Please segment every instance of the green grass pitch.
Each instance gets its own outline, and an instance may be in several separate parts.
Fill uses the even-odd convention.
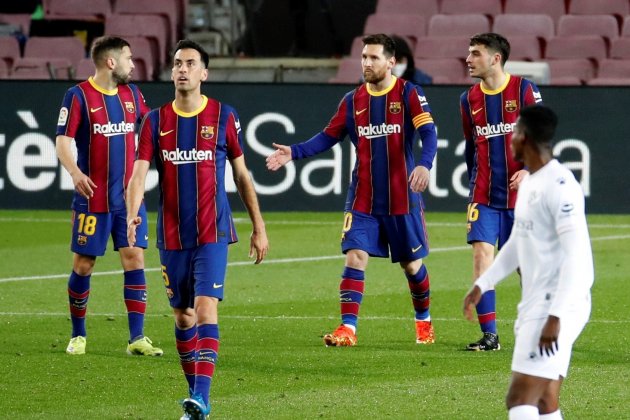
[[[225,419],[258,419],[371,418],[422,419],[506,418],[504,398],[509,381],[515,311],[520,292],[516,275],[498,285],[498,320],[503,349],[489,354],[464,352],[463,347],[480,336],[477,325],[463,320],[460,303],[471,281],[471,251],[465,243],[464,214],[426,213],[432,253],[425,261],[431,278],[431,309],[437,340],[433,346],[415,345],[413,314],[406,282],[400,268],[384,259],[371,259],[366,274],[366,290],[359,323],[359,344],[353,348],[325,348],[320,337],[338,326],[338,284],[343,262],[339,247],[342,213],[270,213],[265,215],[270,243],[268,259],[257,267],[247,257],[250,225],[244,214],[237,214],[241,242],[231,247],[225,300],[220,306],[221,347],[211,396],[213,417]],[[159,271],[158,254],[152,245],[146,254],[149,295],[145,332],[166,354],[159,359],[126,356],[127,325],[122,294],[122,277],[117,253],[110,250],[98,260],[92,280],[87,322],[88,343],[86,356],[71,357],[64,353],[70,332],[66,286],[71,263],[69,247],[70,213],[55,211],[0,211],[0,417],[15,419],[178,419],[181,414],[178,402],[187,392],[174,344],[173,322]],[[629,414],[630,332],[630,216],[589,216],[596,270],[591,321],[575,346],[570,371],[561,396],[562,411],[567,419],[627,418]]]

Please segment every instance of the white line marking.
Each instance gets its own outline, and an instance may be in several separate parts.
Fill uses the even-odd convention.
[[[279,264],[299,262],[309,262],[339,259],[345,258],[343,254],[336,255],[313,257],[287,258],[275,259],[266,259],[263,264]],[[39,280],[67,278],[69,276],[68,272],[63,274],[26,276],[2,278],[0,278],[0,283],[4,283],[16,281]],[[470,245],[462,246],[439,248],[432,248],[430,252],[435,253],[459,251],[465,251],[470,249]],[[617,235],[615,236],[608,236],[591,238],[591,242],[601,241],[630,239],[630,235]],[[91,276],[101,276],[122,274],[124,270],[113,270],[115,271],[94,272]],[[233,266],[241,266],[253,264],[253,261],[238,261],[228,263],[228,267]],[[161,271],[158,268],[145,268],[145,272],[152,272]]]

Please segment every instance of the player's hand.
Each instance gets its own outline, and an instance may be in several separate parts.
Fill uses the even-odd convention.
[[[76,190],[80,195],[88,199],[92,198],[94,193],[94,189],[97,188],[96,184],[86,175],[80,171],[72,175],[72,179]]]
[[[481,290],[477,285],[473,285],[466,295],[464,299],[463,306],[463,313],[466,319],[470,321],[476,321],[475,311],[475,307],[479,302],[482,295]]]
[[[266,256],[268,252],[269,246],[267,235],[265,231],[260,232],[254,231],[250,238],[250,243],[249,258],[256,257],[255,264],[260,264]]]
[[[543,356],[543,352],[545,352],[547,356],[553,355],[559,349],[558,344],[558,338],[560,330],[560,320],[557,316],[549,315],[548,319],[542,329],[539,343],[539,347],[540,355]]]
[[[522,169],[513,174],[514,175],[510,178],[509,187],[510,190],[517,190],[521,182],[524,178],[529,172],[527,170],[523,169]]]
[[[423,166],[418,165],[420,166],[416,166],[410,175],[408,180],[410,187],[413,192],[423,192],[427,188],[429,183],[430,175],[429,169]]]
[[[276,171],[287,163],[292,160],[291,148],[289,146],[272,143],[272,144],[276,149],[273,153],[266,158],[266,165],[268,169],[272,171]]]
[[[136,216],[136,217],[129,219],[127,223],[127,237],[129,246],[132,247],[135,245],[136,241],[136,232],[137,226],[141,225],[142,219],[140,216]]]

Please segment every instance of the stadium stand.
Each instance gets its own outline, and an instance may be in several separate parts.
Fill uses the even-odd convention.
[[[628,0],[599,0],[595,1],[589,0],[570,0],[568,3],[568,13],[572,15],[588,15],[607,14],[614,15],[621,19],[625,16],[630,14],[630,5]]]
[[[348,58],[343,58],[340,62],[337,72],[335,76],[328,81],[331,83],[357,83],[361,80],[362,76],[362,72],[361,63],[359,59],[354,57],[346,57]]]
[[[441,0],[440,11],[441,14],[483,14],[491,17],[502,13],[502,7],[501,0]]]
[[[179,9],[176,1],[170,0],[116,0],[114,7],[114,13],[121,15],[130,14],[134,15],[149,14],[153,14],[161,16],[168,22],[169,31],[166,40],[166,45],[170,46],[175,44],[177,40],[181,38],[183,26],[183,16],[179,16]]]
[[[615,59],[630,59],[630,37],[621,37],[612,41],[610,48],[609,57]]]
[[[504,14],[495,16],[493,23],[493,31],[501,34],[510,39],[514,36],[534,36],[542,39],[546,41],[555,35],[555,27],[553,19],[549,15],[537,14]]]
[[[0,59],[6,66],[8,73],[12,73],[11,72],[12,67],[16,60],[21,57],[19,41],[15,37],[11,36],[0,36]]]
[[[383,14],[377,13],[368,16],[366,22],[363,33],[366,34],[383,33],[390,34],[394,33],[401,36],[410,37],[416,40],[420,39],[426,35],[426,23],[424,15],[412,14]]]
[[[432,36],[471,36],[471,34],[482,32],[488,32],[490,29],[490,22],[488,17],[482,14],[469,14],[449,15],[440,14],[430,17],[427,35]]]
[[[160,66],[170,60],[169,58],[171,46],[167,43],[169,27],[166,19],[162,16],[147,14],[123,15],[113,14],[105,21],[105,34],[110,35],[116,35],[124,37],[146,37],[153,45],[151,50],[157,52],[158,62]]]
[[[412,14],[420,14],[428,18],[439,13],[439,7],[438,0],[379,0],[376,7],[376,13],[381,14],[399,14],[402,12]]]
[[[86,57],[86,52],[85,47],[79,38],[72,36],[68,37],[30,37],[25,44],[23,58],[44,58],[49,59],[62,57],[68,60],[74,68],[82,58]]]
[[[604,37],[608,41],[619,37],[619,27],[616,18],[610,14],[606,15],[601,14],[599,15],[564,15],[559,18],[557,26],[557,35],[562,37],[578,35],[596,35]]]
[[[566,14],[565,0],[505,0],[504,9],[504,14],[544,14],[550,16],[556,23],[560,16]]]
[[[0,26],[4,27],[1,33],[9,35],[16,33],[26,34],[30,34],[31,20],[31,14],[24,14],[20,13],[18,14],[0,13]]]
[[[508,36],[511,48],[509,60],[513,60],[536,61],[541,59],[543,55],[542,53],[541,40],[535,36]]]
[[[470,84],[471,80],[467,72],[467,70],[463,60],[452,58],[439,58],[431,59],[417,57],[419,58],[415,58],[416,66],[422,69],[422,70],[433,77],[433,84]]]
[[[414,57],[423,59],[426,58],[452,58],[465,59],[468,54],[469,36],[442,36],[438,37],[428,36],[417,40],[414,52]]]
[[[110,0],[90,0],[89,7],[86,7],[86,2],[83,0],[43,0],[44,16],[45,19],[81,20],[105,20],[112,12],[112,6]]]
[[[608,56],[607,45],[603,37],[595,35],[578,35],[574,36],[557,36],[549,40],[547,44],[545,55],[546,59],[588,58],[592,59],[596,61],[600,61]]]
[[[551,82],[552,85],[580,85],[585,83],[592,79],[595,75],[595,65],[592,60],[585,58],[576,58],[572,59],[548,59],[544,61],[550,66]]]

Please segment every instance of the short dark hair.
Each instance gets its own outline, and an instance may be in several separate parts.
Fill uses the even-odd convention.
[[[470,40],[469,46],[479,45],[483,45],[489,50],[494,52],[498,52],[501,56],[501,61],[503,67],[507,61],[509,57],[510,51],[510,45],[507,39],[501,35],[496,33],[479,33],[471,37]]]
[[[96,64],[106,58],[106,53],[115,50],[121,52],[124,47],[130,47],[129,42],[122,38],[114,36],[102,36],[94,40],[92,44],[90,54],[93,62]]]
[[[382,34],[376,34],[364,36],[362,39],[364,45],[382,45],[384,55],[388,58],[395,56],[396,50],[396,45],[394,41],[388,35],[380,33]]]
[[[193,49],[199,52],[201,59],[204,64],[204,68],[208,68],[209,62],[209,55],[201,45],[189,39],[181,39],[177,44],[174,49],[173,56],[181,49]]]
[[[533,105],[521,109],[519,116],[519,123],[523,127],[525,136],[537,144],[546,146],[550,145],[555,133],[558,122],[558,118],[554,111],[550,108],[542,105]]]

